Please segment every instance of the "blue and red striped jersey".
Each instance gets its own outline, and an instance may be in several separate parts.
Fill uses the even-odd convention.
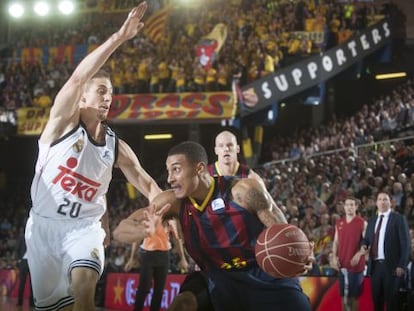
[[[232,176],[235,176],[241,178],[247,178],[250,172],[250,167],[249,167],[246,165],[241,163],[240,162],[236,171]],[[218,166],[218,162],[217,161],[213,163],[208,165],[208,170],[211,176],[215,176],[213,177],[219,176],[223,176],[220,171]]]
[[[264,228],[263,224],[258,217],[236,203],[232,200],[231,191],[232,183],[235,177],[229,176],[212,178],[211,190],[203,203],[197,203],[193,198],[189,197],[183,201],[180,213],[180,220],[188,253],[192,257],[202,270],[213,268],[235,270],[247,268],[257,265],[255,258],[255,254],[254,249],[257,238]]]

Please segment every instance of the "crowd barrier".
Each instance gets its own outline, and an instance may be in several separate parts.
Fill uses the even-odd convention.
[[[108,273],[106,277],[105,298],[105,307],[111,309],[123,311],[128,311],[133,310],[133,306],[135,299],[135,294],[139,281],[139,274],[135,273]],[[313,310],[318,311],[341,311],[341,302],[339,294],[338,281],[336,277],[309,277],[300,277],[300,282],[304,291],[309,297]],[[18,271],[14,270],[0,270],[0,297],[8,296],[17,297],[18,285]],[[163,297],[161,310],[166,310],[174,298],[178,293],[185,276],[178,274],[169,274],[167,279]],[[373,310],[369,278],[365,278],[363,286],[363,293],[359,300],[359,310]],[[152,289],[150,293],[147,297],[144,310],[149,310]],[[25,297],[29,298],[29,284],[26,284]]]

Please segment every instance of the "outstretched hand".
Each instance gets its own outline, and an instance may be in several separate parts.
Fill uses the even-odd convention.
[[[148,4],[144,1],[130,11],[127,18],[119,31],[119,34],[127,40],[132,38],[136,36],[141,29],[143,28],[144,24],[141,20],[143,17],[146,11]]]
[[[171,205],[170,203],[164,205],[161,209],[157,210],[157,209],[155,204],[151,204],[144,213],[144,218],[142,222],[145,232],[148,236],[154,234],[157,226],[162,222],[162,219],[165,213],[170,209]]]

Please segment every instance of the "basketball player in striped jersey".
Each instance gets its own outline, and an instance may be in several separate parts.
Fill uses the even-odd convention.
[[[237,141],[236,136],[231,132],[226,130],[221,132],[216,136],[215,141],[214,151],[217,156],[217,160],[213,163],[208,165],[208,169],[212,177],[213,176],[235,176],[243,178],[249,177],[250,178],[254,178],[260,181],[262,181],[261,177],[255,172],[251,168],[244,164],[239,162],[238,157],[239,152],[240,154],[240,147]]]
[[[214,151],[217,156],[217,160],[215,162],[208,165],[208,170],[211,176],[234,176],[240,178],[251,178],[255,179],[259,182],[265,187],[265,182],[255,171],[245,164],[239,162],[238,157],[239,152],[240,154],[240,145],[238,144],[236,136],[231,132],[227,130],[221,132],[216,136],[215,140],[215,144]],[[270,196],[272,203],[276,205],[272,196]]]
[[[36,309],[46,311],[60,310],[89,311],[95,309],[94,302],[96,284],[103,271],[104,263],[104,239],[108,239],[102,226],[107,220],[105,196],[112,178],[113,166],[119,166],[129,182],[150,199],[161,191],[155,182],[145,171],[131,148],[122,140],[117,138],[113,131],[105,123],[112,100],[112,85],[108,74],[100,69],[112,54],[121,44],[134,37],[143,27],[141,20],[148,6],[143,2],[132,10],[120,29],[81,61],[71,76],[58,93],[52,106],[47,124],[38,141],[39,152],[31,188],[32,206],[25,233],[28,260]]]
[[[189,254],[201,269],[200,273],[190,274],[183,283],[180,294],[175,298],[169,310],[298,310],[304,311],[311,310],[310,302],[303,292],[297,278],[277,279],[267,274],[259,268],[255,259],[254,247],[258,236],[264,228],[276,223],[286,223],[286,218],[282,212],[270,198],[269,194],[261,183],[252,178],[236,178],[232,176],[224,176],[212,177],[207,168],[208,161],[206,151],[200,144],[193,142],[184,142],[170,149],[166,162],[168,179],[171,189],[163,192],[152,201],[149,207],[137,210],[118,225],[114,232],[114,238],[122,242],[130,243],[141,239],[143,235],[151,233],[160,217],[174,217],[179,219],[183,231],[184,243]],[[311,267],[304,264],[303,272]],[[147,226],[146,231],[142,231],[142,225]]]

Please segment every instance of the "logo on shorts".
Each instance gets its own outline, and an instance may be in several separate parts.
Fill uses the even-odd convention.
[[[91,257],[99,261],[100,261],[99,254],[99,252],[97,248],[94,248],[91,252]]]
[[[84,142],[82,138],[78,139],[78,141],[74,143],[72,147],[75,152],[77,153],[81,152],[84,146]]]
[[[219,210],[224,208],[225,206],[224,202],[222,198],[218,198],[218,199],[213,200],[211,204],[212,210],[215,211]]]

